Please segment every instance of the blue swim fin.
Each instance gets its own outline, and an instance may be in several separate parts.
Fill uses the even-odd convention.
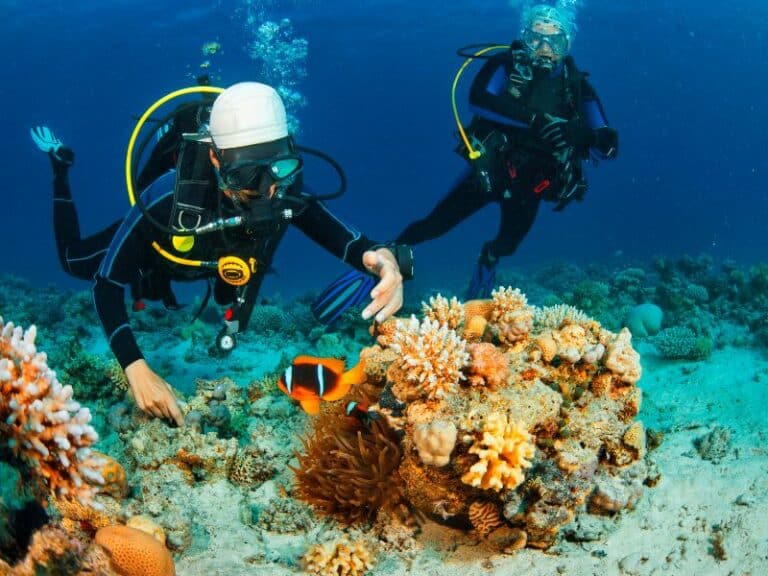
[[[316,319],[320,322],[329,325],[333,323],[348,309],[361,303],[366,299],[378,280],[372,275],[355,270],[351,270],[335,280],[324,290],[312,304],[312,311]]]
[[[495,287],[496,281],[496,262],[490,265],[479,260],[474,270],[466,296],[466,300],[479,299],[485,299],[490,298],[492,292]]]

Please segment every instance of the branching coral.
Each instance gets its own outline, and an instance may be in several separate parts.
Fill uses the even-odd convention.
[[[494,412],[490,414],[485,421],[481,438],[476,439],[469,452],[476,455],[480,458],[461,478],[463,482],[472,486],[499,491],[503,489],[514,489],[524,480],[523,469],[531,467],[530,459],[533,457],[535,449],[532,437],[521,423],[508,421],[506,415]]]
[[[374,421],[370,428],[359,426],[355,420],[336,412],[325,412],[318,417],[311,435],[302,439],[303,453],[297,454],[298,468],[292,468],[296,475],[297,496],[323,513],[349,524],[373,519],[379,510],[395,509],[401,502],[401,484],[397,471],[401,458],[401,451],[395,433],[382,421]]]
[[[526,296],[519,290],[508,287],[503,287],[493,291],[492,295],[493,305],[493,311],[491,315],[491,321],[497,325],[499,338],[502,343],[511,344],[525,338],[533,327],[535,309],[528,305]]]
[[[362,576],[375,566],[373,556],[365,544],[360,540],[353,544],[338,542],[330,552],[323,546],[318,544],[311,547],[301,560],[307,573],[322,576]]]
[[[585,313],[570,305],[562,304],[551,306],[535,309],[534,320],[536,326],[541,329],[556,329],[561,327],[566,321],[572,324],[582,324],[591,320]]]
[[[462,370],[468,363],[469,356],[466,350],[466,341],[459,337],[455,331],[428,318],[420,323],[414,316],[406,321],[399,321],[393,339],[391,347],[398,355],[393,363],[388,376],[396,385],[395,394],[404,399],[412,397],[425,397],[438,400],[457,387],[458,382],[464,378]]]
[[[424,317],[444,325],[451,329],[456,330],[465,320],[464,308],[460,302],[454,297],[449,300],[439,294],[435,297],[431,297],[428,304],[422,301],[422,308]]]
[[[63,386],[58,380],[54,371],[48,367],[46,354],[37,352],[35,344],[36,329],[33,325],[26,332],[10,323],[4,324],[0,317],[2,329],[0,336],[0,442],[7,442],[12,452],[26,467],[26,472],[42,483],[46,489],[61,495],[69,495],[89,502],[95,490],[89,483],[104,484],[99,470],[102,463],[91,451],[90,446],[97,441],[98,435],[90,425],[91,416],[89,410],[73,400],[71,385]]]

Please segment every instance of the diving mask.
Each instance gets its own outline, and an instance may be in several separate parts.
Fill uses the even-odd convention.
[[[544,33],[528,28],[524,30],[522,39],[528,49],[532,52],[539,50],[545,42],[548,45],[554,55],[559,56],[564,56],[568,51],[570,42],[566,33],[561,31],[554,33]]]
[[[284,183],[299,173],[303,166],[303,161],[298,155],[287,154],[261,160],[249,159],[237,160],[229,164],[221,164],[220,173],[221,180],[225,187],[234,192],[238,192],[242,190],[258,190],[262,178],[266,173],[275,183]]]

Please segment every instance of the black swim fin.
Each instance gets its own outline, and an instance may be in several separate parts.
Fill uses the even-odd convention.
[[[312,311],[316,319],[320,322],[329,325],[333,323],[348,309],[361,303],[366,299],[377,282],[377,278],[369,274],[355,270],[351,270],[335,280],[324,290],[312,304]]]

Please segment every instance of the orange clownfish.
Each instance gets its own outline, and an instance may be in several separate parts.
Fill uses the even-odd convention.
[[[365,375],[362,363],[358,363],[356,366],[345,372],[343,361],[335,358],[320,358],[309,356],[297,356],[278,381],[278,388],[291,398],[298,401],[307,414],[319,414],[321,400],[332,401],[341,399],[348,393],[351,386],[365,381]]]

